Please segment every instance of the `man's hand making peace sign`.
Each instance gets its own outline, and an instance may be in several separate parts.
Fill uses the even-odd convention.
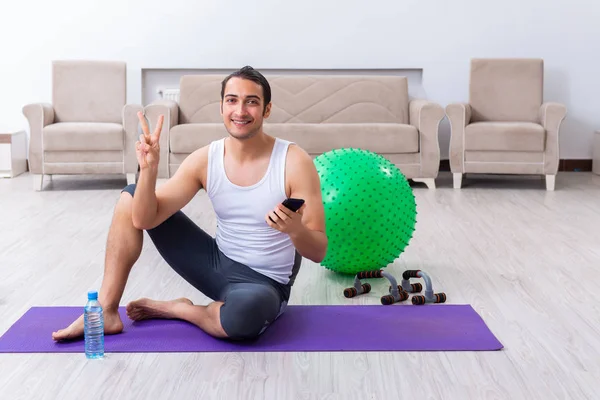
[[[143,134],[139,136],[139,140],[136,144],[136,151],[137,159],[141,169],[147,169],[158,170],[160,151],[159,141],[164,119],[163,115],[159,116],[157,124],[153,134],[150,134],[148,124],[145,117],[142,112],[138,112],[138,117],[140,121],[143,133]]]

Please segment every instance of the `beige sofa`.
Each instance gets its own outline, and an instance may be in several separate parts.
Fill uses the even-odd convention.
[[[559,161],[559,133],[561,124],[566,115],[566,107],[561,104],[543,101],[544,64],[542,59],[472,59],[471,66],[469,100],[467,104],[451,104],[446,107],[446,113],[451,123],[450,166],[453,173],[455,189],[461,187],[463,173],[497,174],[522,174],[545,175],[547,190],[554,190]]]
[[[143,110],[142,105],[126,105],[126,64],[122,62],[100,61],[60,61],[52,62],[52,104],[44,103],[27,104],[22,111],[28,121],[30,130],[29,159],[29,168],[34,177],[34,189],[42,190],[44,175],[103,174],[126,174],[129,183],[134,182],[138,166],[135,151],[138,128],[137,112]]]
[[[336,148],[353,147],[365,149],[379,153],[397,165],[407,178],[426,183],[432,189],[439,170],[440,154],[438,138],[438,127],[445,114],[442,107],[429,101],[409,99],[407,78],[397,76],[336,76],[266,75],[272,89],[272,112],[265,124],[265,130],[268,134],[295,142],[314,157]],[[214,75],[190,75],[181,77],[179,102],[168,100],[157,101],[145,107],[145,114],[151,125],[155,126],[158,116],[164,114],[165,120],[161,137],[161,158],[159,178],[167,178],[173,175],[183,160],[191,153],[217,139],[227,136],[220,113],[220,96],[222,76]]]

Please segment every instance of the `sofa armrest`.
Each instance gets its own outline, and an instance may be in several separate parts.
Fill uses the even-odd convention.
[[[415,126],[419,133],[419,150],[421,158],[421,174],[420,178],[436,178],[439,172],[440,156],[440,150],[438,134],[439,124],[444,117],[444,110],[439,104],[429,101],[420,99],[410,101],[409,106],[409,124]]]
[[[546,132],[546,137],[544,173],[548,175],[555,175],[558,171],[560,154],[559,156],[559,133],[562,122],[566,116],[567,111],[565,106],[562,104],[552,102],[548,102],[541,105],[539,112],[539,120]]]
[[[174,126],[178,125],[179,113],[179,107],[176,101],[168,100],[158,100],[144,107],[144,113],[148,121],[150,131],[152,131],[156,125],[160,115],[164,116],[163,126],[161,132],[160,143],[160,158],[159,163],[158,178],[169,178],[170,133],[170,129]]]
[[[124,173],[131,174],[137,173],[138,165],[135,146],[139,136],[138,132],[139,124],[138,112],[143,112],[143,106],[140,104],[126,104],[122,110],[123,128],[125,133],[124,142]]]
[[[472,109],[470,105],[466,103],[455,103],[447,105],[446,109],[446,114],[448,117],[451,127],[450,149],[449,154],[450,166],[452,173],[460,173],[464,172],[464,145],[465,127],[470,123],[472,114]]]
[[[29,166],[30,171],[35,174],[43,174],[43,128],[48,125],[54,123],[55,115],[52,104],[46,103],[32,103],[24,106],[22,112],[28,121],[30,129],[30,134],[28,154]]]

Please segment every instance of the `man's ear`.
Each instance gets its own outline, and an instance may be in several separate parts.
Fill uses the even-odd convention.
[[[223,102],[221,99],[220,104],[220,114],[222,117],[223,113]]]
[[[265,108],[263,115],[264,118],[268,118],[270,114],[272,105],[272,103],[269,103]]]

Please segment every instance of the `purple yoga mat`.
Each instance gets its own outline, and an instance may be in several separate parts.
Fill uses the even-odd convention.
[[[320,351],[327,352],[350,351],[480,351],[499,350],[504,347],[491,332],[481,318],[470,305],[440,305],[430,304],[421,306],[406,305],[326,306],[288,306],[287,311],[256,340],[237,342],[212,338],[193,325],[183,321],[173,320],[152,320],[133,322],[126,317],[124,308],[120,309],[125,331],[117,335],[105,335],[105,352],[253,352]],[[56,343],[51,338],[51,333],[59,328],[67,326],[82,313],[83,307],[32,307],[0,338],[0,353],[83,353],[84,345],[82,339],[70,342]]]

